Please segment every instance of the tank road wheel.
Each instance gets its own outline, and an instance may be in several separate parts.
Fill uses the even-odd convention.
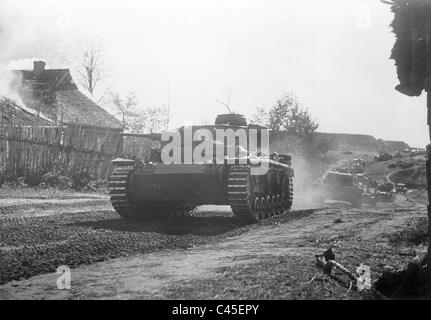
[[[272,208],[272,212],[273,216],[279,215],[278,214],[278,208],[277,199],[276,195],[273,195],[271,198]]]
[[[277,194],[276,198],[277,210],[277,215],[279,215],[283,213],[282,204],[282,198],[280,194]]]
[[[246,221],[255,221],[259,220],[261,213],[255,210],[254,202],[255,198],[253,191],[255,185],[254,183],[255,179],[250,174],[250,170],[248,166],[233,165],[230,169],[228,180],[228,199],[234,215]]]
[[[268,217],[273,217],[274,215],[274,210],[272,198],[269,194],[266,198],[267,206]]]
[[[259,220],[264,218],[262,210],[260,198],[259,197],[255,197],[254,204],[253,206],[254,210],[255,211],[259,218],[258,218]]]
[[[130,217],[137,217],[137,211],[135,207],[129,202],[128,197],[128,185],[130,174],[133,170],[133,166],[121,166],[114,169],[109,179],[109,183],[110,199],[112,205],[117,213],[123,217],[127,218]]]
[[[268,218],[267,203],[264,196],[263,198],[262,196],[261,201],[262,218],[264,219]]]

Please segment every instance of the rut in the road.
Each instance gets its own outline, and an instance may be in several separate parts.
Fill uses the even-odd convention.
[[[13,280],[27,278],[40,273],[54,272],[59,265],[66,265],[73,267],[82,264],[105,260],[111,258],[156,251],[164,249],[188,248],[194,245],[204,244],[222,238],[235,235],[245,231],[247,227],[235,218],[217,217],[198,218],[192,217],[173,218],[149,221],[129,221],[122,219],[112,210],[87,211],[36,217],[3,217],[0,222],[0,284]]]

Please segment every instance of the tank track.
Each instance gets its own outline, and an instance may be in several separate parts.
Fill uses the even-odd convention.
[[[114,169],[110,177],[109,182],[110,200],[113,207],[119,215],[125,218],[145,218],[183,216],[188,214],[196,207],[189,204],[179,204],[171,205],[163,203],[149,203],[145,206],[140,205],[138,206],[133,205],[129,199],[128,194],[129,180],[134,168],[132,165],[121,165]]]
[[[281,171],[274,168],[270,168],[264,179],[258,179],[257,183],[250,173],[250,167],[246,166],[231,166],[228,179],[228,199],[234,215],[247,221],[255,221],[264,219],[281,214],[291,209],[293,202],[293,178],[285,174]],[[283,186],[276,191],[271,193],[268,181],[271,177],[277,179],[277,183]]]
[[[129,165],[130,166],[120,166],[114,169],[110,177],[109,182],[110,200],[113,207],[120,216],[127,217],[132,217],[137,216],[137,211],[135,207],[129,202],[128,197],[128,183],[130,175],[133,170],[133,166]]]

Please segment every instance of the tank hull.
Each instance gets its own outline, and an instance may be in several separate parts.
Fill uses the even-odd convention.
[[[223,165],[166,165],[159,163],[152,169],[138,169],[134,171],[131,180],[130,197],[133,202],[140,204],[151,201],[176,203],[183,202],[192,203],[196,205],[207,204],[214,204],[216,205],[227,204],[227,195],[225,187],[226,172],[227,168]]]
[[[235,216],[248,220],[255,221],[285,212],[291,208],[293,200],[293,171],[290,166],[269,160],[267,173],[262,175],[252,175],[253,165],[208,164],[176,165],[166,165],[162,163],[138,165],[126,161],[119,163],[110,178],[111,202],[118,213],[124,217],[153,217],[171,215],[178,215],[178,212],[186,213],[197,206],[206,204],[223,205],[230,205]]]

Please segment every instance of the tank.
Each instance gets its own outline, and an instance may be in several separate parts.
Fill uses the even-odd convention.
[[[364,191],[358,186],[354,184],[354,179],[352,174],[331,171],[327,173],[327,174],[322,181],[319,181],[313,185],[312,193],[314,202],[321,203],[326,199],[349,202],[355,208],[361,208],[362,204],[363,196]]]
[[[193,209],[200,205],[227,205],[231,206],[233,214],[241,219],[253,222],[281,214],[291,209],[293,201],[293,187],[294,171],[292,167],[290,155],[266,154],[262,151],[261,145],[257,146],[258,153],[249,152],[250,148],[240,150],[237,138],[234,145],[224,144],[225,154],[229,154],[228,148],[235,148],[234,157],[225,156],[221,161],[215,156],[203,162],[195,162],[184,164],[185,150],[191,147],[183,139],[186,134],[187,127],[182,127],[176,130],[181,137],[181,163],[166,163],[163,159],[161,150],[152,150],[150,159],[146,161],[126,159],[121,158],[113,160],[114,168],[109,178],[110,200],[117,213],[124,218],[152,218],[183,215],[190,213]],[[193,136],[197,131],[215,134],[217,129],[232,130],[244,129],[240,132],[250,133],[250,129],[260,130],[265,128],[256,125],[248,124],[244,116],[236,114],[226,114],[218,116],[214,125],[193,126],[191,128]],[[267,169],[257,175],[254,171],[264,163]],[[192,142],[192,148],[196,148],[196,144],[202,141]],[[162,149],[167,146],[169,142],[162,142]],[[218,144],[214,143],[214,151]]]

